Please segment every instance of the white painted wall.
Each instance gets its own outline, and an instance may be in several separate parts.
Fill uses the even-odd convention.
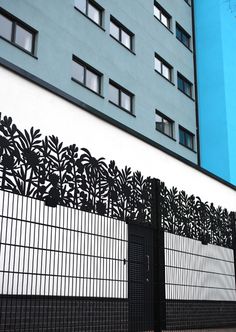
[[[1,111],[3,115],[11,116],[16,124],[21,130],[28,129],[32,126],[41,129],[42,133],[46,135],[54,134],[62,141],[66,144],[75,144],[80,148],[84,147],[88,148],[95,157],[105,157],[108,161],[114,159],[117,163],[119,167],[131,166],[134,171],[139,170],[146,176],[156,177],[165,182],[168,187],[177,186],[180,190],[184,190],[189,194],[200,196],[202,200],[208,201],[227,208],[230,210],[236,210],[236,191],[201,173],[159,150],[145,143],[117,128],[105,122],[45,90],[35,85],[0,66],[0,89]]]
[[[231,301],[236,301],[235,275],[234,266],[234,257],[233,250],[213,245],[204,245],[199,241],[194,240],[175,235],[169,233],[165,233],[165,257],[166,271],[165,275],[166,281],[166,299],[193,300],[208,300]]]
[[[44,202],[6,192],[0,191],[0,294],[37,295],[76,296],[118,298],[128,298],[128,266],[123,262],[128,259],[128,225],[124,222],[70,208],[59,206],[55,208],[46,207]]]

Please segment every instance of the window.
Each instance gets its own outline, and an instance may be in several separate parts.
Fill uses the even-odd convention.
[[[190,44],[191,36],[178,24],[176,24],[176,38],[188,48],[190,48]]]
[[[190,82],[183,76],[179,73],[177,73],[177,83],[178,89],[188,96],[192,98],[192,88],[193,84]]]
[[[173,67],[170,65],[158,55],[156,53],[155,55],[155,70],[167,79],[167,80],[172,81],[172,71]]]
[[[179,127],[179,143],[184,146],[192,150],[194,150],[194,135],[190,132],[184,128],[180,126]]]
[[[154,2],[154,16],[164,25],[169,29],[170,29],[171,16],[161,7],[158,3]]]
[[[94,92],[98,94],[101,94],[101,84],[102,74],[95,69],[91,67],[91,66],[79,59],[74,56],[73,55],[72,74],[72,79],[78,83],[81,84]]]
[[[109,101],[122,109],[131,113],[133,112],[133,97],[134,95],[130,92],[116,83],[110,80],[109,85]]]
[[[1,11],[0,14],[0,37],[10,42],[16,46],[28,52],[29,53],[34,54],[35,50],[35,37],[37,32],[33,29],[21,21],[10,14],[6,12]]]
[[[94,1],[92,0],[75,0],[75,8],[77,9],[88,17],[99,26],[102,26],[102,17],[103,11],[104,9]]]
[[[133,50],[133,40],[134,34],[126,28],[120,23],[115,19],[112,17],[111,16],[110,23],[110,35],[113,37],[123,45],[130,50]]]
[[[161,113],[157,111],[156,112],[156,130],[172,138],[174,137],[174,131],[173,129],[174,125],[174,121],[170,119]]]

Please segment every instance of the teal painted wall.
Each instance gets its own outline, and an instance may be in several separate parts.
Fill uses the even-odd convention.
[[[236,82],[236,12],[231,11],[229,5],[229,1],[215,0],[195,0],[196,44],[198,83],[198,93],[200,133],[201,165],[205,168],[210,171],[230,182],[236,185],[236,152],[235,148],[236,138],[236,94],[235,90]]]
[[[36,1],[26,0],[0,0],[0,6],[21,19],[39,31],[37,47],[37,54],[38,60],[28,55],[6,42],[0,39],[0,52],[2,57],[75,97],[105,114],[131,128],[152,140],[183,156],[193,162],[197,162],[197,154],[178,144],[178,124],[196,134],[196,126],[195,102],[179,91],[176,86],[177,76],[177,70],[194,83],[194,73],[193,54],[175,38],[175,20],[192,36],[191,7],[187,5],[185,1],[175,0],[170,1],[160,0],[159,3],[173,16],[171,32],[158,21],[153,15],[153,0],[131,0],[127,1],[107,0],[99,0],[98,3],[105,9],[104,22],[105,32],[75,9],[73,0],[56,0],[56,7],[54,1],[40,0]],[[104,74],[103,79],[103,98],[96,95],[71,80],[72,54],[74,54]],[[109,77],[135,94],[135,117],[122,111],[108,102],[108,87]],[[112,15],[135,34],[135,55],[130,52],[116,41],[109,34],[109,27],[110,15]],[[155,130],[155,108],[175,121],[175,135],[176,141],[165,136]],[[154,55],[155,51],[174,67],[174,85],[171,84],[154,71]]]

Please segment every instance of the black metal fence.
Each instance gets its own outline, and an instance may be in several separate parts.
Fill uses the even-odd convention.
[[[174,188],[169,189],[157,180],[143,177],[140,172],[132,172],[130,168],[119,169],[113,160],[107,164],[103,158],[95,159],[87,149],[80,149],[74,145],[64,147],[56,136],[42,137],[39,130],[21,131],[13,123],[11,118],[4,117],[0,122],[0,310],[0,332],[22,331],[115,331],[148,332],[152,331],[236,327],[235,257],[236,251],[235,215],[226,210],[207,203]]]
[[[234,214],[229,214],[227,210],[201,201],[199,197],[189,196],[184,192],[180,192],[175,188],[168,190],[163,183],[161,189],[161,219],[162,227],[165,231],[164,238],[165,256],[165,300],[166,316],[164,327],[169,330],[181,330],[236,327],[236,298],[235,275],[235,226]]]

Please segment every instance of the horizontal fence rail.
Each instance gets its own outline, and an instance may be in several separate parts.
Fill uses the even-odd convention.
[[[42,328],[46,324],[54,328],[57,320],[61,321],[65,315],[71,317],[71,322],[65,320],[64,325],[65,331],[68,326],[81,329],[87,327],[84,331],[89,331],[92,325],[100,331],[109,331],[113,328],[118,331],[124,331],[128,326],[128,228],[125,222],[66,207],[60,206],[53,208],[45,206],[44,202],[30,198],[6,192],[0,190],[0,219],[1,223],[0,234],[1,248],[0,257],[1,331],[27,331],[27,327],[37,329],[38,319]],[[31,312],[34,318],[27,321]],[[107,322],[103,326],[104,316]],[[49,315],[45,309],[52,311]]]

